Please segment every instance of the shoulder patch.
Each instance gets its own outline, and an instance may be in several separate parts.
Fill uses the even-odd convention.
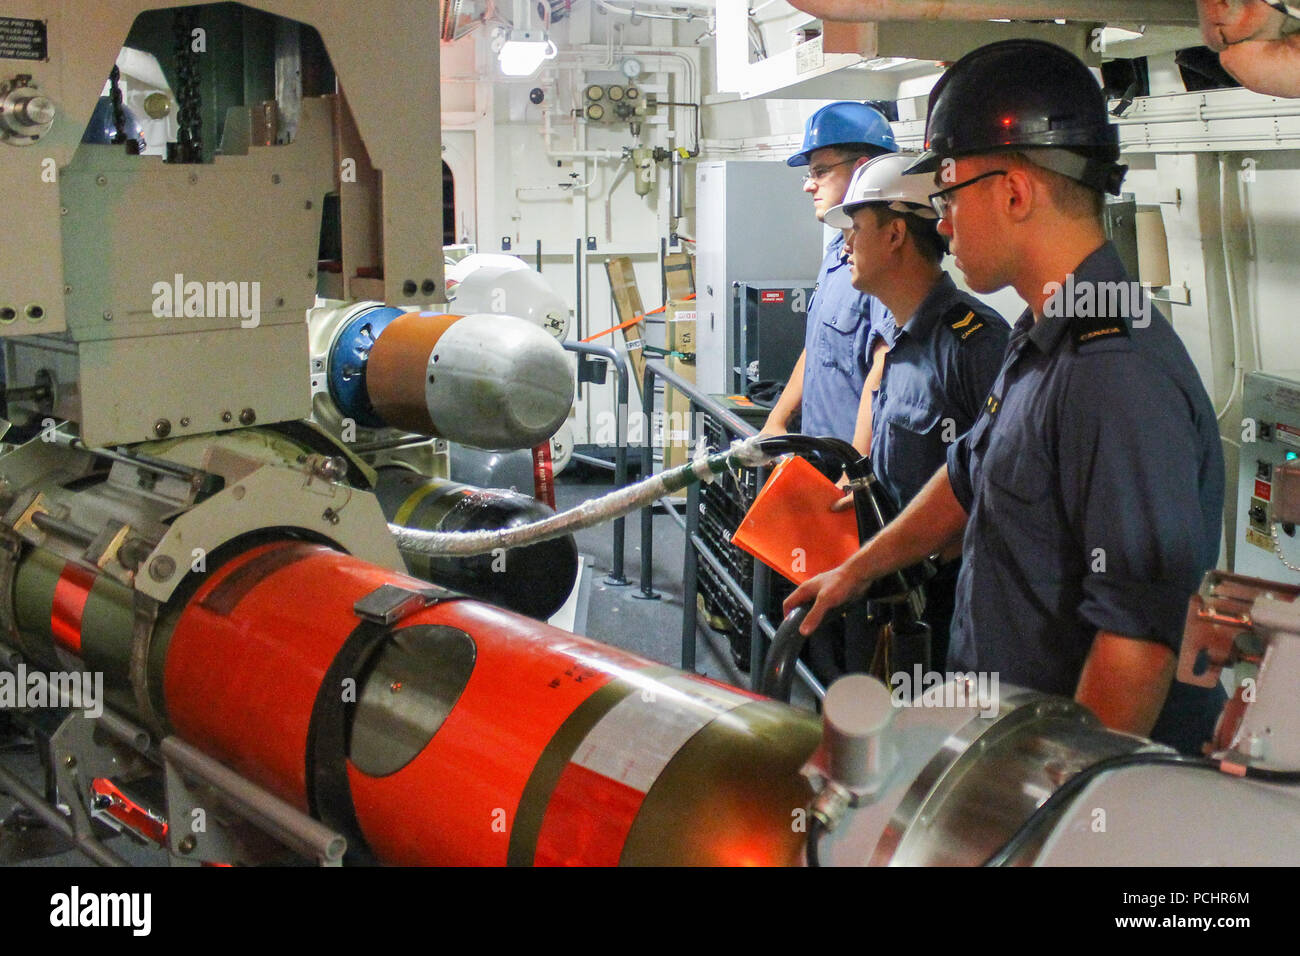
[[[985,319],[964,303],[959,303],[943,315],[942,321],[959,340],[964,341],[984,328],[986,323]]]
[[[1076,317],[1071,320],[1070,330],[1075,346],[1078,347],[1094,341],[1118,337],[1130,337],[1128,324],[1122,318],[1106,317]]]

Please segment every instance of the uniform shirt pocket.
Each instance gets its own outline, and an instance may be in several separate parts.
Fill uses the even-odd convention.
[[[885,411],[883,425],[886,430],[884,462],[878,462],[900,507],[906,504],[946,460],[946,445],[943,440],[940,406],[936,403],[907,403],[893,405]]]
[[[867,318],[855,309],[837,309],[832,319],[822,321],[819,338],[822,353],[820,357],[822,365],[835,368],[848,375],[855,375],[864,370],[866,363],[865,349],[859,341],[858,332]]]
[[[1028,578],[1059,578],[1070,561],[1066,552],[1069,542],[1055,489],[1057,481],[1054,466],[1045,443],[1035,431],[1022,422],[1003,421],[995,424],[983,466],[985,518],[999,529],[1001,537],[1018,552],[1012,566],[1020,564]],[[1008,434],[998,434],[998,424],[1007,429]]]

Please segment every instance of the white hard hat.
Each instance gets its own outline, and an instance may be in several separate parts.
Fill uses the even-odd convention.
[[[932,176],[926,173],[906,175],[904,171],[916,160],[917,154],[895,153],[876,157],[856,170],[841,204],[830,209],[825,215],[824,224],[836,228],[847,229],[853,226],[852,217],[857,210],[870,203],[886,203],[894,211],[913,214],[921,218],[933,220],[938,218],[931,205],[929,198],[934,189]]]

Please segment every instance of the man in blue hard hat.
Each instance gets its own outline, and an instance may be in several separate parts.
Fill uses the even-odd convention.
[[[762,429],[769,434],[785,434],[796,412],[801,412],[800,433],[836,437],[853,444],[864,455],[869,453],[869,396],[862,402],[869,363],[867,344],[872,327],[892,320],[878,300],[852,287],[843,230],[829,244],[819,272],[816,290],[808,309],[804,349],[785,388]],[[819,108],[808,120],[801,150],[786,161],[792,167],[808,166],[803,189],[810,195],[818,221],[824,221],[827,211],[841,203],[855,170],[875,157],[898,150],[889,123],[879,111],[861,102],[841,101]]]
[[[1027,302],[981,415],[906,509],[843,565],[804,584],[786,601],[786,611],[816,599],[800,629],[809,634],[831,609],[864,593],[873,580],[962,541],[961,556],[949,664],[955,671],[995,673],[1006,683],[1073,697],[1113,729],[1141,734],[1191,753],[1210,738],[1226,697],[1220,687],[1200,688],[1172,681],[1189,599],[1218,558],[1225,478],[1216,413],[1183,343],[1126,271],[1101,222],[1106,193],[1118,194],[1126,171],[1104,97],[1088,67],[1064,49],[1038,40],[1008,40],[977,49],[951,67],[931,92],[925,155],[909,171],[931,174],[937,190],[930,197],[959,268],[977,294],[1011,286]]]

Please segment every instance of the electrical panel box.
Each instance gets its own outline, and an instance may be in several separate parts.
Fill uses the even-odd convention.
[[[1296,525],[1274,521],[1273,505],[1277,466],[1290,462],[1300,462],[1300,373],[1291,378],[1262,373],[1250,373],[1245,378],[1243,408],[1244,424],[1239,469],[1237,536],[1233,571],[1237,573],[1280,582],[1300,585],[1300,535]]]
[[[802,189],[801,170],[786,166],[784,162],[752,161],[698,163],[696,201],[697,383],[703,392],[716,393],[732,391],[737,346],[732,317],[740,282],[761,278],[770,282],[802,283],[818,273],[829,237],[816,217],[811,199]]]
[[[1137,205],[1133,194],[1125,193],[1118,197],[1107,196],[1104,209],[1103,222],[1106,236],[1114,245],[1128,273],[1135,278],[1140,275],[1139,250],[1137,230]]]
[[[741,282],[737,290],[733,326],[733,340],[736,344],[736,359],[732,368],[732,390],[745,395],[749,383],[764,381],[787,382],[804,347],[807,309],[815,286],[814,278],[803,282],[763,281]]]

